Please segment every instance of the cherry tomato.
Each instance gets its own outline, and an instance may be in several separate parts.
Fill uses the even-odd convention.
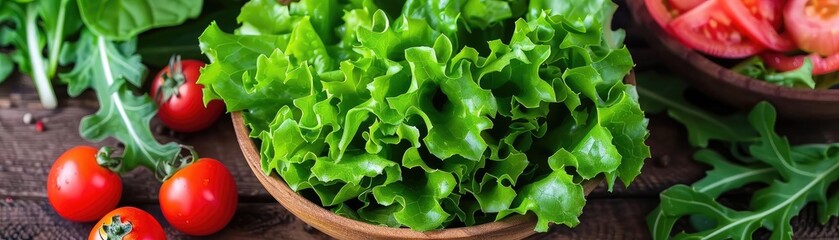
[[[804,63],[805,58],[809,58],[814,66],[813,73],[815,75],[821,75],[839,71],[839,53],[826,57],[822,57],[817,54],[790,56],[780,53],[769,52],[761,54],[761,57],[767,65],[774,69],[781,71],[791,71],[800,68]]]
[[[94,226],[89,235],[88,240],[116,239],[127,240],[165,240],[166,236],[162,227],[156,219],[148,213],[140,209],[133,207],[121,207],[108,213]]]
[[[212,234],[222,229],[232,218],[236,210],[238,201],[237,188],[233,177],[227,168],[218,160],[207,158],[202,158],[184,168],[179,170],[162,184],[159,195],[160,205],[164,216],[173,227],[186,234],[200,236]]]
[[[121,197],[122,191],[122,183],[119,175],[106,168],[99,165],[96,160],[97,149],[87,146],[78,146],[65,151],[53,164],[47,178],[47,196],[52,206],[59,215],[67,220],[79,222],[89,222],[97,220],[116,207]]]
[[[159,104],[158,116],[164,124],[171,129],[180,132],[194,132],[202,130],[213,124],[225,110],[223,102],[216,100],[211,101],[205,108],[203,100],[202,85],[196,83],[200,73],[200,69],[205,65],[203,62],[195,60],[187,60],[181,61],[178,59],[173,61],[170,65],[159,72],[153,81],[151,87],[151,95]]]
[[[738,30],[734,26],[731,18],[720,9],[719,0],[710,0],[701,4],[695,8],[671,21],[669,25],[675,37],[686,46],[706,54],[717,57],[726,58],[743,58],[756,54],[765,48],[748,39]]]
[[[732,20],[733,24],[750,39],[763,46],[776,51],[790,51],[796,49],[796,45],[787,37],[778,33],[776,29],[776,22],[780,22],[781,16],[779,12],[783,4],[781,0],[719,0],[720,6]]]
[[[788,31],[794,40],[801,49],[812,53],[816,53],[823,56],[830,56],[839,53],[839,0],[790,0],[787,5],[784,11],[785,24]]]

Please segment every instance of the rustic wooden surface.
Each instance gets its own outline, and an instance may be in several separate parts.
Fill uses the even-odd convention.
[[[40,108],[30,80],[18,74],[0,86],[0,239],[84,239],[93,225],[67,222],[54,212],[46,199],[45,180],[52,161],[65,150],[80,144],[99,146],[116,144],[115,142],[89,143],[78,135],[78,125],[81,118],[95,112],[97,105],[90,94],[73,100],[66,96],[64,87],[57,87],[61,104],[58,110],[44,110]],[[648,143],[652,148],[653,157],[647,161],[642,173],[629,188],[618,187],[610,194],[602,185],[590,195],[579,225],[573,229],[563,226],[553,226],[548,233],[534,235],[531,239],[649,239],[645,217],[658,203],[658,193],[675,184],[689,184],[704,176],[705,166],[691,161],[690,157],[695,150],[688,147],[683,127],[664,116],[652,116]],[[237,144],[229,116],[225,116],[207,131],[188,135],[173,135],[162,129],[157,121],[152,124],[161,141],[177,140],[196,147],[203,156],[218,158],[228,166],[237,181],[240,203],[237,214],[225,230],[204,239],[327,239],[328,237],[303,223],[277,203],[260,184],[248,167]],[[171,239],[190,239],[169,226],[162,216],[157,201],[159,184],[148,170],[137,170],[123,175],[124,191],[121,206],[135,206],[147,210],[160,221]],[[839,123],[815,122],[782,122],[779,130],[795,143],[814,142],[834,142],[839,140]],[[817,224],[815,207],[809,205],[793,221],[796,239],[839,239],[839,221],[835,217],[825,226]],[[639,39],[631,37],[627,41],[640,70],[660,69],[659,57]],[[23,124],[21,118],[26,113],[48,118],[46,132],[36,133],[33,126]],[[630,36],[645,33],[634,29],[624,8],[618,13],[616,26],[628,28]],[[735,192],[731,198],[744,198]]]

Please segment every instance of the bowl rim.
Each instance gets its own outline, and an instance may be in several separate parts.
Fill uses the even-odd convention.
[[[336,214],[296,193],[273,171],[269,177],[265,175],[260,165],[260,154],[254,142],[249,136],[250,130],[245,124],[243,115],[239,110],[231,114],[232,121],[238,142],[247,163],[262,185],[282,206],[303,221],[333,237],[347,239],[371,238],[384,239],[471,239],[480,236],[488,237],[492,239],[521,239],[536,233],[534,230],[537,219],[532,212],[524,215],[511,215],[502,220],[468,227],[448,228],[423,232],[412,230],[408,228],[394,228],[372,224],[344,217]],[[585,195],[590,194],[603,181],[602,176],[582,183]],[[346,229],[336,229],[329,227],[333,224],[339,225]],[[328,219],[328,221],[318,221],[314,219]],[[374,235],[364,235],[364,233],[373,233]]]
[[[642,0],[628,0],[627,3],[635,22],[651,32],[655,36],[650,36],[658,39],[663,43],[660,47],[673,54],[682,60],[693,65],[698,69],[707,73],[712,76],[717,76],[716,79],[731,85],[745,89],[756,94],[781,97],[787,99],[800,100],[818,102],[839,102],[839,89],[804,89],[787,87],[748,77],[724,67],[716,63],[706,56],[698,52],[688,48],[666,33],[662,27],[653,20],[646,7],[646,1]]]

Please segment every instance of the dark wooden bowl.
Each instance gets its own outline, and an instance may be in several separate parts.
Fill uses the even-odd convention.
[[[781,116],[794,119],[839,119],[839,90],[818,90],[798,89],[785,87],[750,78],[721,66],[703,55],[684,46],[675,39],[669,36],[652,18],[646,8],[645,0],[626,0],[637,26],[645,30],[644,35],[652,48],[656,50],[662,62],[674,71],[685,77],[688,82],[701,91],[716,99],[742,109],[750,109],[757,103],[761,101],[769,101],[775,106]]]
[[[234,112],[231,116],[239,145],[249,166],[260,182],[279,203],[293,214],[308,224],[333,237],[340,239],[483,239],[521,239],[534,234],[536,219],[532,214],[510,216],[500,221],[469,227],[454,228],[424,232],[415,231],[405,228],[397,228],[375,225],[339,216],[317,204],[312,202],[293,191],[288,186],[276,173],[266,176],[261,169],[259,150],[249,136],[249,131],[240,112]],[[597,179],[583,182],[584,190],[586,195],[593,191],[602,180]]]

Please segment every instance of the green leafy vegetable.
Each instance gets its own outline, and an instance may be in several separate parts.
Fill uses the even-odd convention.
[[[116,44],[103,37],[94,35],[88,32],[83,32],[79,42],[70,48],[75,56],[76,67],[70,72],[60,75],[62,81],[68,85],[68,90],[71,96],[76,96],[89,88],[95,90],[100,104],[100,109],[93,115],[84,117],[79,126],[81,136],[92,141],[100,141],[110,136],[114,137],[125,145],[125,149],[121,166],[117,167],[119,173],[132,169],[138,165],[142,165],[150,169],[156,169],[156,162],[172,159],[177,155],[180,149],[176,143],[161,145],[155,140],[149,128],[149,122],[156,112],[157,107],[151,99],[147,96],[138,97],[133,94],[129,86],[140,87],[144,76],[145,68],[140,62],[139,56],[135,54],[136,42],[125,42],[121,44]]]
[[[2,53],[0,53],[0,83],[1,83],[11,74],[14,69],[14,63],[11,58],[7,55]]]
[[[58,106],[51,80],[55,75],[64,38],[78,30],[81,26],[81,21],[74,17],[78,12],[74,1],[64,0],[43,0],[38,2],[24,3],[6,1],[0,5],[0,31],[4,36],[0,43],[0,47],[10,45],[19,50],[11,52],[11,57],[17,64],[21,71],[31,76],[35,83],[42,104],[45,108],[52,109]],[[41,51],[46,47],[49,53],[46,58]]]
[[[57,104],[51,81],[57,75],[66,83],[70,96],[77,96],[87,89],[95,90],[100,104],[98,112],[81,120],[80,135],[91,141],[101,141],[108,137],[114,137],[125,145],[123,156],[110,158],[118,161],[113,170],[123,172],[141,166],[156,170],[162,162],[174,159],[181,149],[176,143],[161,144],[154,138],[149,128],[149,121],[156,111],[156,106],[148,96],[135,96],[134,90],[143,86],[145,69],[136,53],[136,34],[151,28],[178,24],[200,13],[202,2],[193,0],[175,1],[132,0],[114,1],[39,0],[35,1],[0,1],[0,47],[13,47],[8,56],[0,52],[0,79],[5,79],[16,63],[21,72],[28,74],[33,78],[43,105],[47,108],[55,108]],[[72,71],[60,73],[58,66],[73,66]],[[70,36],[79,38],[73,42],[68,42]]]
[[[153,28],[177,25],[189,18],[195,18],[201,11],[203,1],[199,0],[121,0],[117,1],[97,0],[79,0],[79,9],[86,26],[97,35],[106,37],[115,40],[129,40],[142,32]]]
[[[831,217],[839,215],[836,209],[836,193],[828,198],[828,187],[839,179],[839,144],[816,144],[793,146],[784,138],[776,134],[774,130],[776,115],[774,108],[769,104],[764,102],[757,105],[747,117],[717,122],[676,119],[684,124],[689,130],[704,129],[722,124],[728,129],[750,129],[740,131],[757,133],[756,137],[724,139],[717,133],[711,132],[710,137],[702,138],[706,145],[708,139],[727,141],[737,148],[746,149],[746,156],[737,156],[740,161],[732,161],[712,150],[702,149],[694,155],[695,159],[713,167],[704,178],[690,186],[678,185],[665,190],[661,195],[661,205],[648,216],[648,223],[654,239],[670,239],[677,219],[690,217],[696,232],[675,234],[675,239],[749,239],[758,228],[766,228],[772,232],[771,239],[791,239],[793,231],[789,221],[808,203],[816,203],[822,211],[819,217],[823,224]],[[694,106],[677,104],[673,102],[686,103],[680,96],[660,97],[667,93],[680,92],[683,87],[676,79],[654,80],[660,76],[643,74],[639,76],[641,98],[645,102],[649,101],[653,107],[667,105],[672,116],[674,112],[685,111],[682,107],[697,108]],[[762,183],[768,186],[755,192],[748,209],[740,211],[722,205],[716,199],[724,193],[754,183]],[[694,110],[692,119],[714,119],[713,115],[701,110]],[[746,119],[749,125],[743,126],[739,119]],[[657,89],[645,89],[649,86]]]
[[[663,75],[653,72],[643,72],[637,74],[638,88],[639,95],[643,96],[640,100],[641,104],[647,112],[659,112],[666,109],[669,116],[684,124],[687,129],[689,142],[692,146],[707,147],[710,140],[716,140],[737,142],[750,140],[758,137],[757,132],[751,128],[745,116],[736,114],[728,116],[722,116],[703,110],[688,102],[684,99],[683,94],[687,87],[681,80],[670,75]]]
[[[809,59],[805,59],[804,64],[799,68],[795,70],[786,72],[777,72],[776,70],[766,67],[763,61],[760,57],[754,57],[734,67],[732,70],[752,78],[759,79],[775,84],[788,87],[805,87],[811,89],[816,88],[817,84],[813,76],[813,64]]]
[[[404,226],[423,231],[454,225],[472,225],[500,219],[512,214],[534,213],[538,218],[537,231],[546,231],[550,223],[577,225],[585,200],[581,181],[603,176],[611,187],[619,177],[626,186],[638,175],[650,149],[645,145],[647,121],[639,106],[635,88],[622,82],[634,65],[619,33],[611,31],[609,22],[617,6],[609,1],[502,1],[482,0],[385,2],[381,1],[302,1],[283,6],[271,0],[255,0],[246,4],[237,20],[243,25],[232,34],[223,32],[213,22],[200,38],[201,48],[211,61],[198,81],[205,86],[205,100],[223,99],[229,111],[243,111],[252,136],[261,142],[261,165],[266,174],[277,172],[293,190],[312,193],[322,205],[343,216],[392,227]]]

